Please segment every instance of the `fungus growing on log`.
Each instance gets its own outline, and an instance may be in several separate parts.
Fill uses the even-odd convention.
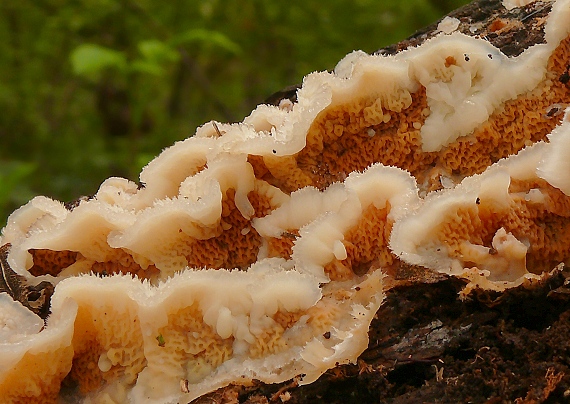
[[[551,143],[540,142],[491,166],[481,174],[466,178],[456,187],[432,193],[425,198],[421,208],[397,222],[391,235],[391,249],[408,263],[467,278],[471,280],[464,293],[475,287],[500,291],[506,288],[520,285],[525,280],[540,279],[540,275],[549,271],[570,257],[570,197],[565,193],[563,184],[566,180],[561,154],[568,154],[568,148],[559,147],[570,139],[570,122],[565,122],[551,134]]]
[[[494,22],[469,24],[460,10],[433,30],[371,55],[354,51],[339,62],[334,71],[306,75],[294,99],[281,99],[278,105],[261,104],[239,124],[205,123],[193,136],[168,148],[139,174],[143,187],[123,178],[108,178],[94,196],[68,206],[45,197],[36,197],[11,215],[1,237],[4,280],[1,291],[0,395],[9,402],[57,402],[63,380],[76,388],[80,400],[109,402],[187,402],[228,384],[277,383],[296,378],[300,384],[313,382],[327,370],[356,360],[368,345],[368,328],[384,297],[387,277],[412,265],[417,273],[430,269],[470,280],[465,293],[474,288],[500,291],[539,277],[570,257],[570,242],[567,238],[570,213],[570,181],[558,172],[567,170],[568,116],[561,113],[570,101],[570,0],[550,2],[505,2],[497,7]],[[515,51],[500,40],[511,36],[514,14],[532,9],[534,42]],[[34,293],[15,293],[11,285],[17,281]]]

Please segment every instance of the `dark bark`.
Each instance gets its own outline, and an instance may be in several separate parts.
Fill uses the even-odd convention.
[[[524,7],[508,10],[503,7],[501,1],[493,0],[476,0],[459,9],[452,12],[447,16],[461,20],[457,31],[470,36],[485,39],[508,56],[517,56],[530,46],[544,42],[544,28],[545,18],[553,7],[551,2],[536,1]],[[411,47],[418,46],[438,33],[437,27],[440,21],[420,30],[405,40],[377,51],[380,54],[393,54]]]

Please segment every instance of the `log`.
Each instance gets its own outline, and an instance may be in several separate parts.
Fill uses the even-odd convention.
[[[197,129],[196,135],[167,149],[141,171],[140,183],[109,177],[95,195],[67,204],[38,196],[11,215],[1,237],[0,326],[0,396],[7,402],[115,402],[272,403],[561,402],[570,397],[570,269],[565,266],[570,257],[570,1],[480,0],[467,5],[407,39],[369,55],[356,51],[343,58],[332,72],[310,73],[301,84],[273,95],[239,124],[210,122]]]

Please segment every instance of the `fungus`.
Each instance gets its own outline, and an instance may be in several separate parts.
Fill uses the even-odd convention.
[[[437,27],[438,31],[440,31],[446,34],[450,34],[455,31],[456,31],[459,26],[460,22],[460,20],[452,17],[446,16],[440,22]]]
[[[330,72],[312,73],[273,105],[259,105],[243,122],[231,124],[209,122],[197,129],[196,135],[165,150],[141,171],[141,185],[116,177],[105,180],[95,195],[68,206],[45,197],[36,197],[11,215],[1,237],[5,294],[0,294],[3,317],[0,363],[0,395],[8,402],[56,402],[63,378],[77,385],[80,399],[114,402],[186,402],[228,384],[248,384],[254,379],[273,384],[295,378],[309,384],[330,368],[355,360],[367,346],[369,324],[383,299],[385,274],[411,263],[419,272],[429,268],[471,281],[464,293],[475,287],[500,291],[535,279],[570,257],[570,182],[567,177],[569,117],[558,112],[569,103],[570,1],[557,0],[544,20],[544,39],[514,56],[474,33],[478,30],[454,20],[443,21],[429,40],[391,55],[351,52]],[[6,274],[32,292],[44,291],[46,325],[39,310],[7,283]],[[502,35],[499,23],[495,35]]]
[[[548,151],[538,165],[538,175],[566,194],[570,196],[570,178],[566,175],[570,170],[570,162],[568,158],[568,153],[570,149],[570,108],[568,108],[564,114],[563,123],[552,132],[548,137],[550,146]]]
[[[386,167],[378,164],[372,166],[362,173],[351,173],[343,184],[334,184],[322,192],[312,188],[305,188],[293,193],[290,200],[263,218],[254,221],[254,226],[267,241],[269,255],[287,258],[291,257],[300,271],[309,272],[325,283],[331,280],[349,280],[360,274],[391,265],[395,259],[388,247],[388,239],[393,223],[405,212],[415,207],[419,201],[415,180],[408,173],[394,167]],[[298,238],[292,239],[282,236],[290,233],[299,234]]]
[[[43,320],[3,293],[0,293],[0,334],[0,392],[3,402],[39,402],[54,403],[58,402],[60,384],[69,372],[72,366],[72,361],[74,353],[71,345],[77,308],[76,303],[70,300],[66,301],[64,307],[51,314],[45,328]]]
[[[125,275],[101,278],[87,275],[65,279],[59,283],[52,301],[52,317],[65,317],[67,323],[50,325],[36,335],[46,339],[49,333],[67,333],[57,341],[68,351],[66,367],[61,373],[65,376],[74,361],[70,376],[79,386],[81,392],[95,400],[107,396],[113,398],[120,397],[126,386],[134,386],[129,396],[133,402],[148,400],[155,402],[189,401],[203,394],[233,381],[262,380],[268,382],[282,381],[304,373],[303,383],[313,381],[336,362],[354,361],[367,344],[368,324],[382,301],[381,273],[360,278],[347,290],[337,285],[321,288],[316,278],[294,271],[291,264],[281,259],[261,260],[244,273],[219,270],[188,271],[176,275],[156,287]],[[21,340],[25,331],[11,332],[11,338]],[[11,362],[4,355],[5,373],[10,371]],[[188,392],[179,391],[181,379],[188,385]],[[38,333],[36,321],[29,332]]]
[[[567,113],[564,123],[554,130],[550,137],[550,143],[541,142],[493,165],[481,174],[466,178],[458,186],[428,195],[419,209],[396,223],[391,235],[390,246],[399,257],[410,264],[420,265],[443,272],[472,279],[464,294],[476,285],[499,291],[521,284],[527,279],[536,279],[570,257],[570,201],[567,177],[561,174],[567,169],[567,145],[570,138],[570,127]]]

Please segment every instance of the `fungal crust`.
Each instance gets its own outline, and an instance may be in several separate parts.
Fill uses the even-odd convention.
[[[281,99],[278,105],[259,105],[240,123],[209,122],[198,128],[195,135],[168,148],[142,170],[139,184],[115,176],[103,182],[95,195],[66,205],[46,197],[36,197],[11,215],[1,237],[4,269],[27,285],[25,302],[38,301],[41,286],[54,287],[45,321],[5,293],[0,293],[0,395],[5,402],[59,402],[63,384],[76,390],[77,400],[86,402],[183,403],[230,384],[278,383],[293,379],[302,384],[313,382],[330,368],[355,361],[368,345],[368,329],[391,280],[411,267],[417,274],[432,270],[466,280],[465,295],[475,288],[499,291],[533,282],[570,258],[570,182],[569,173],[570,105],[570,0],[544,3],[549,12],[538,25],[544,37],[514,56],[508,56],[487,37],[470,31],[464,20],[445,19],[425,42],[392,54],[351,52],[332,71],[307,74],[295,97]],[[503,1],[505,8],[526,7],[527,1]]]

